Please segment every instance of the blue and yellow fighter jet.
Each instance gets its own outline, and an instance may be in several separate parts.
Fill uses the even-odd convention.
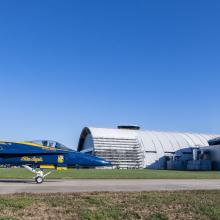
[[[51,172],[44,174],[44,169],[48,169],[65,170],[68,168],[81,167],[90,167],[111,166],[111,163],[101,158],[78,152],[74,151],[55,141],[43,140],[38,141],[22,142],[0,142],[0,165],[22,166],[28,170],[35,174],[35,179],[36,183],[43,183],[45,177],[51,173]]]

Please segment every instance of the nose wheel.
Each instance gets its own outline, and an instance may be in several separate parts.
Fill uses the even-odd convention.
[[[38,184],[42,184],[44,182],[44,178],[40,176],[36,176],[38,177],[35,177],[35,182]]]

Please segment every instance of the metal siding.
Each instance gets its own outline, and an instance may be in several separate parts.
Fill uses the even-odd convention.
[[[147,133],[146,131],[146,135],[150,138],[151,138],[153,142],[155,145],[156,150],[157,154],[157,157],[158,159],[165,154],[164,153],[162,142],[161,144],[159,137],[158,139],[158,135],[155,134],[155,132],[152,132],[148,131]],[[145,150],[147,148],[146,144],[145,146]]]
[[[157,153],[147,152],[145,153],[144,164],[144,168],[151,165],[155,163],[158,159]]]
[[[155,144],[152,139],[153,138],[149,138],[150,136],[145,132],[140,132],[139,135],[139,139],[143,146],[144,146],[144,150],[148,152],[152,152],[155,151],[156,153],[156,148]]]
[[[194,143],[192,139],[185,133],[179,133],[180,136],[182,136],[187,144],[187,145],[184,146],[186,147],[190,147],[194,146]]]
[[[179,144],[175,146],[175,149],[176,151],[181,149],[184,148],[188,147],[189,145],[189,143],[185,137],[185,136],[182,135],[182,133],[179,133],[175,132],[170,134],[175,138],[178,143]]]
[[[158,140],[159,138],[161,145],[162,143],[164,153],[169,152],[174,152],[174,148],[171,141],[170,140],[169,136],[171,135],[167,134],[167,136],[165,132],[159,132],[155,134],[158,136]]]
[[[204,146],[204,145],[200,138],[198,138],[196,134],[186,133],[186,134],[193,142],[193,146],[199,146],[197,147],[203,146]]]
[[[207,145],[207,141],[203,136],[199,134],[195,134],[200,140],[203,145],[203,146]]]
[[[169,137],[170,142],[171,142],[174,149],[174,151],[176,151],[180,149],[181,147],[181,145],[178,139],[176,134],[174,133],[166,133],[167,137]]]

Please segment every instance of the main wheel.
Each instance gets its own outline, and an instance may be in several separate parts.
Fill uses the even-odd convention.
[[[40,176],[37,176],[35,179],[36,183],[39,184],[40,184],[44,182],[44,178]]]

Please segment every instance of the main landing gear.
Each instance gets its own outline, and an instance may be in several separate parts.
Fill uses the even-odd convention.
[[[24,169],[25,168],[31,172],[37,175],[34,177],[36,183],[39,184],[43,183],[46,176],[47,176],[52,173],[50,172],[49,172],[45,174],[44,174],[43,170],[39,169],[38,171],[36,168],[29,167],[31,166],[23,165]]]

